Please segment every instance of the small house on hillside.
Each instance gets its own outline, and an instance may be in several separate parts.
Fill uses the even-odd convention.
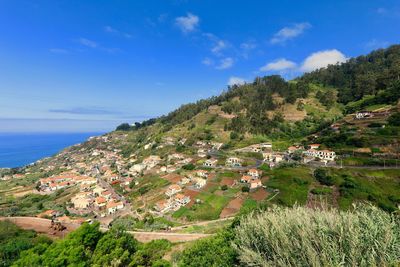
[[[230,157],[226,160],[226,164],[227,166],[236,167],[241,167],[242,165],[242,160],[236,157]]]

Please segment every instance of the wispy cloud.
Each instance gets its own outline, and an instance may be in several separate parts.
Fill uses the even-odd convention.
[[[108,33],[113,34],[124,37],[130,39],[128,38],[132,38],[132,35],[128,33],[124,32],[121,31],[114,28],[110,26],[105,26],[104,29],[104,31]]]
[[[253,40],[245,42],[244,42],[240,44],[241,54],[246,60],[249,56],[249,53],[253,50],[257,48],[257,43]]]
[[[268,63],[262,67],[261,66],[260,71],[266,72],[271,71],[283,71],[292,69],[296,68],[297,64],[295,62],[287,60],[288,59],[282,58]]]
[[[226,40],[223,40],[221,39],[215,35],[211,33],[203,33],[202,36],[203,36],[210,42],[209,46],[211,47],[210,50],[214,55],[218,56],[222,56],[223,54],[222,52],[231,46],[230,45]]]
[[[108,53],[113,54],[120,52],[121,52],[121,50],[120,48],[112,47],[105,47],[101,45],[98,42],[85,38],[82,37],[74,41],[78,42],[80,45],[93,49],[97,49]]]
[[[311,24],[307,22],[302,22],[304,23],[297,23],[292,26],[285,27],[280,30],[276,33],[274,35],[270,40],[271,45],[272,44],[276,44],[285,43],[285,42],[294,38],[304,33],[304,31],[310,28],[311,28]]]
[[[237,85],[241,85],[245,83],[245,79],[239,77],[233,76],[231,76],[228,81],[227,84],[230,86]]]
[[[51,51],[49,52],[56,54],[65,54],[69,53],[69,51],[65,49],[57,48],[52,48],[48,50]]]
[[[390,43],[386,41],[382,41],[375,39],[373,39],[365,43],[365,48],[369,50],[374,49],[383,48],[387,47]]]
[[[234,65],[234,59],[230,57],[226,57],[226,58],[221,59],[219,63],[215,68],[219,70],[222,70],[230,68]]]
[[[198,26],[200,21],[199,17],[191,13],[187,13],[187,16],[183,16],[179,17],[176,18],[175,21],[176,24],[183,33],[187,33],[192,32],[196,30]]]
[[[52,113],[75,114],[73,115],[117,115],[122,114],[122,113],[118,111],[112,110],[102,107],[71,107],[73,108],[55,109],[49,109],[48,111]]]
[[[200,62],[203,64],[207,66],[210,66],[214,64],[214,61],[211,59],[207,57],[205,58]]]
[[[82,45],[90,48],[96,48],[98,47],[98,43],[94,41],[84,38],[80,38],[76,41]]]
[[[375,11],[377,14],[383,17],[394,18],[399,18],[400,16],[400,9],[397,7],[392,7],[388,8],[384,7],[380,7],[375,10]]]

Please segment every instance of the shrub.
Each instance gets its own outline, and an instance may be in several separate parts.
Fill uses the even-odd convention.
[[[242,192],[249,192],[250,190],[251,189],[247,186],[243,186],[241,189]]]
[[[233,238],[233,236],[229,231],[225,231],[214,237],[207,238],[199,240],[194,243],[189,247],[183,251],[178,260],[177,266],[183,267],[188,267],[207,266],[224,267],[235,266],[236,264],[237,256],[235,251],[230,244]]]
[[[285,208],[275,207],[266,212],[250,216],[242,220],[240,224],[236,229],[236,237],[235,248],[243,265],[250,266],[392,266],[396,266],[400,261],[400,222],[398,218],[370,205],[355,206],[353,211],[321,210],[314,210],[303,207]]]
[[[391,115],[388,119],[388,121],[389,125],[396,126],[400,126],[400,113],[395,113]]]
[[[187,164],[183,166],[182,165],[182,169],[187,170],[194,170],[195,169],[195,165],[194,165],[190,163],[188,164]]]
[[[119,126],[117,126],[116,130],[119,131],[128,131],[132,128],[131,127],[129,123],[124,123],[120,124]]]
[[[314,176],[321,184],[329,186],[333,185],[333,180],[331,176],[328,176],[326,170],[319,168],[317,168],[314,172]]]

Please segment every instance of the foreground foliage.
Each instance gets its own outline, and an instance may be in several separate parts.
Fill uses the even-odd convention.
[[[19,257],[20,253],[24,250],[30,249],[34,246],[46,245],[51,243],[51,240],[43,236],[39,236],[33,231],[22,230],[14,224],[8,221],[0,221],[0,266],[9,266],[12,262]]]
[[[235,247],[243,264],[253,266],[382,266],[395,265],[400,262],[400,223],[399,218],[389,214],[373,206],[356,206],[354,211],[340,212],[333,210],[312,210],[304,207],[286,208],[275,207],[266,212],[251,216],[241,221],[240,226],[236,228]]]
[[[170,247],[170,242],[163,240],[154,241],[146,244],[141,244],[131,235],[120,229],[116,228],[112,229],[106,233],[102,233],[99,229],[99,224],[83,224],[80,228],[71,233],[64,239],[57,241],[50,245],[46,244],[41,244],[21,253],[20,259],[14,262],[13,266],[154,266],[169,266],[169,263],[161,259],[164,254]]]

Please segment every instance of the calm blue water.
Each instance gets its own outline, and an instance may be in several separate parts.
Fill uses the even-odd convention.
[[[18,133],[14,134],[8,133],[0,133],[0,167],[20,167],[31,163],[44,157],[52,156],[61,150],[69,146],[80,143],[88,139],[89,137],[103,134],[101,133],[44,133],[24,134]]]

